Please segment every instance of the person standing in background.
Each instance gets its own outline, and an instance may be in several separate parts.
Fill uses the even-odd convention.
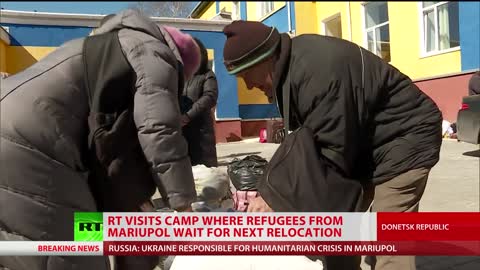
[[[476,95],[480,94],[480,71],[477,71],[477,72],[473,74],[469,81],[469,87],[468,85],[469,91],[469,95]]]
[[[218,95],[218,86],[215,74],[208,66],[208,54],[206,49],[200,40],[194,38],[200,48],[201,54],[201,60],[199,69],[191,79],[185,83],[181,101],[183,133],[188,143],[188,150],[192,165],[193,166],[202,164],[208,167],[215,167],[218,165],[217,158],[214,125],[214,117],[211,110],[216,106]]]

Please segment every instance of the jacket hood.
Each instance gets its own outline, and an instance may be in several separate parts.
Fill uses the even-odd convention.
[[[194,39],[199,47],[200,48],[201,60],[200,65],[195,75],[199,75],[207,73],[209,71],[208,62],[208,54],[207,50],[204,45],[199,39],[195,38]]]
[[[161,27],[140,12],[134,9],[128,9],[119,13],[110,19],[106,20],[102,26],[95,30],[95,34],[100,34],[109,32],[121,29],[126,28],[138,31],[143,32],[150,35],[167,44],[172,51],[179,62],[183,65],[183,61],[180,55],[179,51],[172,38],[165,29]]]
[[[160,30],[158,25],[140,12],[136,10],[132,9],[128,9],[119,13],[105,22],[104,24],[95,31],[96,34],[100,34],[110,32],[115,30],[124,28],[128,28],[146,33],[159,39],[164,40],[163,36]]]

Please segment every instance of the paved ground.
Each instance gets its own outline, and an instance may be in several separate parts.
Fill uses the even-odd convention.
[[[480,211],[480,207],[479,203],[480,197],[480,157],[480,147],[473,145],[459,142],[452,140],[444,140],[442,147],[440,162],[432,169],[424,196],[421,202],[420,211],[439,212]],[[278,145],[272,144],[250,143],[241,142],[237,143],[218,144],[217,149],[219,164],[224,167],[234,158],[242,158],[248,155],[256,154],[265,158],[270,159]]]
[[[480,211],[480,182],[479,178],[480,174],[480,150],[478,146],[458,142],[451,140],[444,140],[442,149],[440,162],[432,169],[427,187],[423,198],[421,202],[420,211],[426,211],[443,212],[450,211],[454,212],[465,211]],[[252,142],[237,142],[239,143],[218,144],[217,149],[220,166],[226,167],[233,158],[242,158],[248,155],[256,154],[265,158],[270,159],[278,145],[270,144],[263,144]],[[448,270],[452,269],[459,270],[476,270],[480,269],[480,257],[417,257],[417,270]],[[371,269],[366,264],[362,264],[362,269]]]
[[[479,201],[480,195],[479,174],[480,176],[480,150],[478,146],[449,140],[444,140],[442,147],[440,162],[432,169],[425,193],[420,206],[420,211],[437,211],[435,212],[448,211],[454,212],[461,211],[480,211]]]
[[[478,146],[458,142],[454,140],[444,140],[442,145],[441,158],[438,164],[432,169],[424,196],[421,202],[420,211],[429,212],[476,212],[480,211],[480,150]],[[230,143],[228,144],[219,144],[217,148],[219,160],[221,165],[225,165],[235,157],[241,158],[251,154],[256,154],[268,159],[272,156],[277,146],[273,144],[247,143]],[[480,269],[480,257],[417,257],[417,270],[449,270],[453,269],[458,270],[476,270]],[[362,264],[362,269],[371,269],[366,264]]]

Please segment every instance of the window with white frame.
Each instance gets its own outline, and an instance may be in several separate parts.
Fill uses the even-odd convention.
[[[238,2],[232,2],[232,20],[239,20],[241,19],[240,10],[240,2],[236,1]]]
[[[422,16],[423,28],[422,26],[423,34],[423,44],[422,49],[424,54],[439,52],[458,47],[460,46],[459,29],[459,8],[458,2],[432,1],[430,2],[422,2]]]
[[[371,2],[364,5],[365,20],[364,24],[365,28],[364,36],[366,45],[369,50],[388,62],[391,60],[390,49],[389,24],[388,7],[387,2]]]
[[[324,35],[333,37],[342,38],[342,36],[341,15],[339,14],[333,17],[328,19],[323,22],[324,31]]]
[[[270,13],[274,10],[274,3],[273,1],[271,2],[258,2],[260,6],[259,10],[259,16],[260,18],[265,16]]]

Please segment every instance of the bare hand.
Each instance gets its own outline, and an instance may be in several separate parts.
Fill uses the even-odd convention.
[[[9,77],[9,74],[4,72],[0,72],[0,77],[1,79],[5,79],[5,78]]]
[[[140,210],[143,212],[154,212],[156,211],[151,201],[148,201],[144,202],[144,203],[140,205]]]
[[[192,208],[190,207],[187,208],[181,211],[182,212],[193,212]]]
[[[185,114],[181,116],[181,126],[183,127],[189,123],[190,122],[190,118],[186,115]]]
[[[258,197],[257,197],[250,202],[247,209],[247,212],[274,212],[272,208],[265,202],[261,196],[260,196]]]
[[[173,209],[176,212],[193,212],[192,207],[190,206],[188,207],[181,207]]]

